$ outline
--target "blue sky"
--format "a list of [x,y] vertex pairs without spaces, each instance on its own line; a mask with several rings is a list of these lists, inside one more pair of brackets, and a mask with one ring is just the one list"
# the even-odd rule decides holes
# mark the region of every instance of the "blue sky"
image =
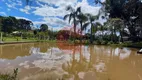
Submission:
[[55,31],[56,30],[59,30],[66,26],[70,26],[72,25],[62,19],[64,15],[70,13],[65,10],[66,6],[70,5],[75,8],[81,6],[82,10],[82,12],[86,13],[90,13],[94,15],[98,14],[100,7],[101,6],[95,5],[93,0],[29,0],[32,1],[28,4],[30,5],[26,5],[26,0],[0,0],[0,15],[3,16],[14,16],[19,19],[19,18],[28,19],[26,20],[31,20],[34,24],[35,27],[39,26],[41,24],[47,24],[50,28],[53,27]]

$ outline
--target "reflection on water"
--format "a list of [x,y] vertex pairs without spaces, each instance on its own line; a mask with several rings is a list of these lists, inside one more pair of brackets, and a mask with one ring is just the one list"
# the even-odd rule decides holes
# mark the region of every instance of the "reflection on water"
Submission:
[[13,70],[15,68],[19,68],[19,72],[18,77],[21,80],[55,80],[59,79],[68,80],[141,80],[142,78],[142,56],[136,54],[137,49],[123,48],[105,46],[93,45],[88,46],[82,45],[72,45],[65,43],[58,43],[54,44],[44,43],[29,43],[27,44],[6,45],[0,45],[0,69],[1,73],[5,72],[9,72]]

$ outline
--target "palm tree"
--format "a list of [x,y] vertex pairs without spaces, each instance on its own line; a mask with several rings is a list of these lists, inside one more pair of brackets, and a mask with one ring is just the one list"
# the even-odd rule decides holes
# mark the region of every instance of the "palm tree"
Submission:
[[93,30],[95,25],[93,24],[93,20],[94,22],[97,18],[98,19],[99,16],[97,15],[98,16],[93,16],[90,14],[86,14],[88,18],[89,21],[87,22],[83,25],[83,29],[85,29],[90,23],[91,25],[91,29],[89,30],[91,30],[90,43],[93,43]]
[[96,31],[101,31],[101,38],[102,40],[104,33],[103,35],[104,29],[103,25],[99,22],[97,22],[95,23],[96,27]]
[[[65,19],[69,18],[69,24],[71,21],[71,19],[73,19],[74,29],[74,37],[76,34],[76,23],[77,19],[75,18],[77,18],[77,14],[81,12],[81,7],[78,7],[76,10],[70,6],[69,6],[65,9],[68,11],[70,11],[70,13],[64,16],[64,20],[67,20]],[[75,41],[75,36],[74,38],[74,43]]]
[[[80,13],[77,15],[78,21],[77,21],[80,25],[81,34],[82,36],[83,27],[83,23],[84,23],[88,20],[87,16],[82,13]],[[80,41],[82,44],[82,37],[81,35]]]
[[120,33],[121,42],[123,42],[123,37],[122,39],[123,35],[122,32],[123,34],[124,30],[123,21],[119,18],[112,18],[109,20],[110,26],[111,27],[109,27],[111,31],[112,37],[112,41],[116,42],[114,34],[115,36],[117,31],[118,32]]

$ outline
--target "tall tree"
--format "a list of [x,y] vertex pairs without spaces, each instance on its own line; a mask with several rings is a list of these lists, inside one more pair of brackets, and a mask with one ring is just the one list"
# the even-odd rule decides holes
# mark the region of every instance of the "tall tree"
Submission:
[[14,17],[8,16],[10,17],[3,17],[2,22],[2,31],[6,33],[10,33],[15,30],[16,30],[16,28],[17,22],[16,24],[17,21],[15,17]]
[[101,31],[101,37],[100,35],[101,38],[100,39],[104,38],[103,37],[103,32],[104,28],[102,24],[100,22],[96,22],[95,25],[95,27],[94,32]]
[[91,25],[91,29],[89,30],[91,30],[90,43],[93,43],[93,32],[94,26],[95,26],[93,22],[97,19],[98,19],[98,14],[97,16],[93,16],[90,14],[86,14],[88,18],[88,22],[87,22],[83,25],[83,29],[84,29],[90,24]]
[[48,31],[48,25],[44,24],[41,24],[40,29],[40,31],[44,31],[42,32]]
[[77,16],[78,20],[76,21],[80,24],[80,28],[81,38],[80,40],[82,44],[82,37],[83,25],[88,19],[87,16],[80,12]]
[[27,20],[23,19],[19,19],[18,22],[18,27],[19,25],[18,30],[31,30],[31,25],[33,25],[32,21]]
[[[67,20],[65,19],[69,18],[69,24],[71,21],[71,19],[73,19],[74,29],[74,37],[76,34],[76,24],[77,18],[76,20],[77,16],[77,13],[78,15],[81,11],[81,7],[78,7],[76,10],[70,6],[69,6],[65,9],[68,11],[70,11],[70,13],[64,16],[64,20]],[[74,38],[74,43],[75,41],[75,36]]]
[[109,20],[110,24],[111,23],[110,27],[111,26],[110,28],[112,32],[112,36],[113,41],[117,41],[113,39],[114,38],[114,34],[115,36],[117,31],[118,32],[120,33],[120,38],[122,43],[123,41],[123,34],[125,26],[124,28],[123,23],[123,21],[119,18],[112,18],[110,19]]

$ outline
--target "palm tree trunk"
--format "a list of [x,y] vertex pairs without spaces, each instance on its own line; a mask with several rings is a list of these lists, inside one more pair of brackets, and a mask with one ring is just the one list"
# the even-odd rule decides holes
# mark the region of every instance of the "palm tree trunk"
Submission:
[[116,43],[117,42],[116,37],[116,29],[114,27],[114,42]]
[[82,45],[82,22],[80,22],[81,28],[81,32],[80,41]]
[[76,32],[76,20],[74,15],[74,42],[75,44]]
[[121,41],[123,44],[123,38],[122,31],[120,29],[120,35]]
[[123,43],[124,42],[123,37],[124,28],[125,24],[123,22],[123,25],[122,30],[120,30],[121,42]]
[[114,41],[114,33],[112,32],[114,32],[112,27],[111,34],[111,41]]
[[93,42],[93,34],[92,36],[93,30],[92,31],[93,27],[92,23],[91,22],[91,32],[90,41],[91,45]]
[[101,26],[102,30],[101,28],[102,35],[101,37],[102,41],[103,39],[104,35],[103,37],[104,33],[103,35],[104,31],[103,26]]

